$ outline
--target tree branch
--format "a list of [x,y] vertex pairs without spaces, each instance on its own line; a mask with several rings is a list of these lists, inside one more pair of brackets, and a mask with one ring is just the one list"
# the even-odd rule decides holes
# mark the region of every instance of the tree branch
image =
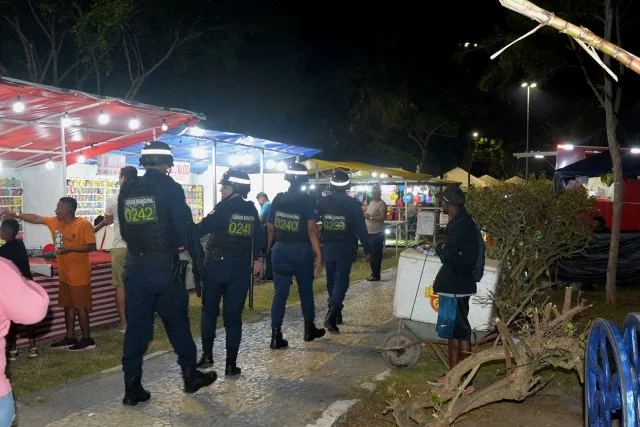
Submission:
[[600,91],[596,87],[593,83],[587,71],[586,67],[578,49],[577,44],[573,38],[569,37],[570,42],[576,56],[579,62],[584,75],[588,83],[594,94],[598,100],[601,106],[604,108],[605,104],[604,98]]

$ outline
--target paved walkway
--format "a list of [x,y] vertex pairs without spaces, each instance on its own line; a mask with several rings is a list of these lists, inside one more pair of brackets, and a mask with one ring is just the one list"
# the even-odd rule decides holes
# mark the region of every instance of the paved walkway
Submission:
[[[341,334],[326,337],[311,343],[304,343],[302,339],[303,323],[299,305],[289,306],[283,330],[290,344],[289,350],[273,351],[268,348],[270,336],[270,319],[245,326],[239,364],[244,370],[240,377],[226,380],[223,374],[214,384],[192,396],[181,392],[182,382],[174,353],[168,353],[145,362],[143,382],[152,395],[150,402],[131,407],[122,406],[123,380],[121,371],[87,377],[58,388],[39,393],[40,397],[26,401],[18,407],[18,427],[45,426],[101,426],[181,426],[303,427],[319,418],[327,407],[341,398],[350,387],[385,370],[387,366],[373,349],[381,343],[383,335],[391,328],[395,269],[383,273],[383,281],[372,283],[364,281],[352,285],[344,313],[345,323],[341,328]],[[214,359],[218,374],[224,373],[224,331],[216,341]],[[326,312],[326,296],[316,298],[316,307],[324,309],[317,313],[318,325]]]

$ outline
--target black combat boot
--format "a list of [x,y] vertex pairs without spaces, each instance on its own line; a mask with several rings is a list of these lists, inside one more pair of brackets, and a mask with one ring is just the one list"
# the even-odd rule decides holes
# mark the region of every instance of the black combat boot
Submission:
[[304,336],[304,341],[309,342],[315,339],[320,338],[324,336],[326,332],[323,328],[320,329],[316,327],[313,321],[308,321],[310,322],[305,321]]
[[205,373],[198,370],[195,367],[183,368],[184,390],[185,392],[191,394],[197,392],[200,388],[208,386],[212,384],[217,378],[217,374],[214,371]]
[[288,347],[288,341],[283,338],[283,333],[282,335],[281,327],[272,327],[272,335],[270,344],[270,348],[273,349],[279,349]]
[[140,402],[145,402],[149,400],[151,395],[148,391],[145,390],[141,384],[141,375],[137,375],[132,377],[125,375],[125,395],[123,399],[123,405],[135,406]]
[[213,361],[212,354],[210,353],[203,353],[201,357],[196,366],[199,368],[207,369],[213,367]]
[[227,348],[226,365],[225,372],[225,376],[233,376],[241,374],[241,370],[236,364],[238,352],[239,348]]
[[342,325],[343,323],[342,310],[339,310],[338,313],[337,318],[337,322],[335,322],[339,325]]
[[338,333],[339,331],[337,324],[338,309],[334,307],[330,307],[327,314],[325,318],[324,325],[327,330],[332,333]]

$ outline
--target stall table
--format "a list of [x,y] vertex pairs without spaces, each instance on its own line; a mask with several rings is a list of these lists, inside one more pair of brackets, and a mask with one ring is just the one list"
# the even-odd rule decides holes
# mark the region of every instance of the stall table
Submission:
[[[119,320],[115,304],[115,290],[112,284],[111,262],[109,253],[103,252],[94,252],[90,254],[91,270],[91,279],[93,308],[90,314],[90,329],[117,324]],[[64,309],[57,307],[58,299],[58,266],[56,260],[47,260],[40,258],[30,258],[30,265],[34,280],[46,290],[50,298],[50,308],[45,319],[36,325],[36,342],[48,341],[65,336],[66,331]],[[17,344],[18,348],[28,346],[28,341],[22,326],[18,330],[19,334]],[[76,321],[76,330],[80,329]]]

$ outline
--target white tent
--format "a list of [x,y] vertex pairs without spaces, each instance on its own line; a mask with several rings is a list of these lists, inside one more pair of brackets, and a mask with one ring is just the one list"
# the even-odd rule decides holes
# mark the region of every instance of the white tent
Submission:
[[[468,172],[458,167],[442,175],[444,180],[457,181],[462,183],[460,187],[463,191],[468,191],[467,184],[469,179]],[[471,185],[477,187],[486,187],[489,185],[482,180],[472,175],[471,174],[470,179]]]
[[483,181],[489,186],[490,186],[498,182],[499,180],[487,174],[484,175],[479,178],[479,179]]
[[511,178],[505,181],[505,182],[513,184],[525,184],[526,182],[523,178],[516,176],[515,176]]

